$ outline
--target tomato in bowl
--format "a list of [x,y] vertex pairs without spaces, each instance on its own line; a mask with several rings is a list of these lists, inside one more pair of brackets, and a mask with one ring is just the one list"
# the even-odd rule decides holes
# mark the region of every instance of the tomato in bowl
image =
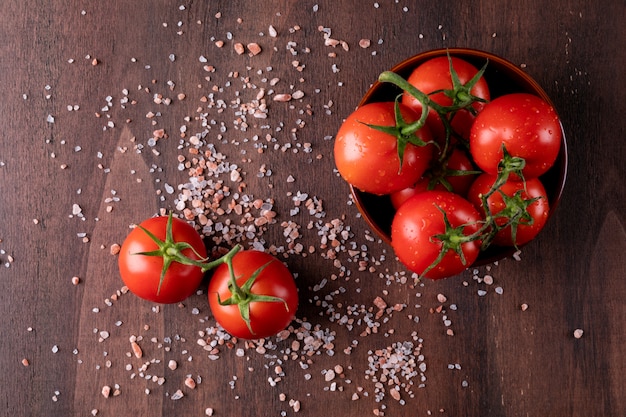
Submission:
[[[450,48],[433,50],[418,54],[395,65],[390,71],[407,80],[417,67],[435,58],[448,59],[448,54],[451,59],[459,58],[478,68],[485,66],[483,77],[489,87],[490,96],[484,101],[491,104],[500,97],[515,94],[527,94],[539,98],[554,110],[553,103],[547,94],[535,80],[514,64],[503,58],[487,52],[464,48]],[[358,209],[370,228],[384,241],[391,245],[392,237],[392,225],[397,209],[392,203],[391,196],[365,192],[350,184],[351,193]],[[544,222],[553,215],[560,201],[566,180],[568,162],[566,138],[561,123],[557,120],[555,128],[560,130],[560,143],[549,169],[538,176],[545,189],[549,205]],[[393,101],[402,93],[401,89],[390,83],[376,81],[361,99],[359,107],[372,103]],[[515,246],[491,245],[482,250],[472,265],[481,266],[510,256],[527,241]]]

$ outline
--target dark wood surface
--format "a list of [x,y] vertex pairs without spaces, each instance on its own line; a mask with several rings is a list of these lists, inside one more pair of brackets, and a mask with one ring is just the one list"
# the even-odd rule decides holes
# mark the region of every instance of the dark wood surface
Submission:
[[[625,6],[623,1],[365,1],[96,1],[4,1],[0,18],[0,219],[0,326],[0,409],[10,416],[201,416],[211,407],[215,416],[257,415],[348,416],[384,415],[441,416],[626,416],[626,324],[624,149]],[[523,249],[520,262],[510,259],[442,281],[414,284],[387,246],[375,237],[350,201],[348,187],[334,172],[332,136],[380,72],[416,53],[440,47],[469,47],[495,53],[519,65],[549,93],[561,117],[569,144],[570,164],[565,192],[557,213],[537,239]],[[188,170],[178,168],[180,155],[191,161],[190,136],[204,132],[227,164],[235,164],[246,186],[240,193],[228,173],[210,178],[232,190],[221,207],[234,200],[244,211],[213,215],[214,224],[230,222],[230,231],[238,231],[246,212],[257,218],[260,212],[245,203],[245,197],[274,202],[275,222],[251,232],[243,243],[261,242],[267,249],[274,248],[296,274],[302,303],[287,340],[268,339],[263,343],[230,342],[208,332],[216,328],[203,291],[179,305],[156,306],[128,294],[116,295],[122,286],[111,247],[122,242],[130,226],[164,209],[178,212],[179,185],[189,182]],[[310,212],[304,205],[294,214],[298,192],[320,201],[322,210]],[[234,43],[258,43],[263,50],[256,56],[235,53]],[[243,107],[258,106],[266,102],[266,119],[238,115]],[[305,96],[286,102],[274,101],[274,96],[301,90]],[[140,359],[131,355],[130,337],[137,336],[144,353]],[[325,45],[325,31],[350,47]],[[198,343],[198,338],[216,344],[215,358]],[[167,136],[151,147],[149,139],[162,128]],[[374,300],[379,296],[390,306],[379,315]],[[395,357],[410,362],[383,370]],[[199,382],[194,390],[184,385],[188,375]],[[223,232],[207,233],[209,248]],[[300,235],[291,241],[285,236],[296,225]],[[228,234],[220,245],[230,246],[238,239]],[[401,400],[393,399],[394,371]],[[344,370],[331,379],[328,371],[338,366]],[[113,388],[109,399],[100,394],[104,386]],[[372,41],[367,49],[358,45],[363,38]],[[185,397],[172,400],[179,389]]]

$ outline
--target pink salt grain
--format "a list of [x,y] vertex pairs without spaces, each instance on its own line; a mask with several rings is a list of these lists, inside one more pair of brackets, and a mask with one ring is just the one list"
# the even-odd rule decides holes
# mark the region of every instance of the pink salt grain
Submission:
[[234,45],[234,49],[235,51],[238,55],[242,55],[245,51],[243,44],[239,43],[235,43]]
[[195,389],[196,385],[196,381],[192,378],[191,377],[187,377],[185,380],[185,386],[186,386],[191,389]]
[[143,356],[143,352],[140,346],[134,341],[131,342],[131,347],[134,354],[136,358],[140,358]]
[[260,46],[256,43],[249,43],[247,46],[251,56],[255,56],[259,54],[262,50]]
[[291,100],[292,99],[292,95],[288,93],[280,93],[282,94],[277,94],[273,97],[273,101],[280,102],[287,102]]
[[121,247],[119,244],[115,243],[111,245],[110,249],[110,253],[111,255],[115,255],[119,254]]

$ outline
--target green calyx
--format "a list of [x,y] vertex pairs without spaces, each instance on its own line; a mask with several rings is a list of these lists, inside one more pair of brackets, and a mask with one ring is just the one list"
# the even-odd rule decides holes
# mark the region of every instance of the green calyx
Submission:
[[[140,225],[136,226],[148,235],[153,242],[158,246],[156,250],[136,253],[136,255],[152,256],[161,257],[163,260],[163,265],[157,290],[157,296],[162,286],[166,274],[172,263],[176,262],[184,265],[195,266],[199,268],[204,273],[222,264],[228,255],[231,257],[242,248],[238,244],[225,255],[219,258],[209,262],[208,258],[204,258],[196,251],[194,247],[187,242],[175,242],[173,235],[173,215],[171,211],[168,216],[165,240],[161,240],[150,231]],[[198,259],[194,259],[187,256],[182,252],[190,249]]]
[[430,241],[433,243],[441,243],[441,248],[437,258],[421,273],[424,275],[438,265],[444,257],[449,251],[452,251],[459,255],[460,258],[463,265],[467,265],[467,261],[464,254],[462,246],[465,243],[476,239],[479,237],[469,236],[465,235],[464,230],[469,224],[464,224],[454,228],[450,223],[446,213],[441,207],[436,206],[443,216],[445,227],[444,233],[432,236]]
[[452,186],[447,178],[450,177],[458,177],[474,175],[478,175],[482,173],[482,171],[472,170],[456,170],[448,167],[448,161],[452,155],[452,153],[448,153],[445,160],[441,161],[430,168],[424,175],[424,177],[429,178],[427,189],[432,191],[437,185],[441,184],[447,191],[454,191]]
[[[480,228],[475,232],[468,235],[464,232],[466,227],[472,225],[472,223],[461,225],[457,227],[452,226],[445,211],[440,206],[436,207],[442,214],[445,226],[445,232],[431,237],[431,242],[442,244],[437,258],[422,272],[422,276],[437,266],[448,252],[452,251],[459,255],[463,265],[468,264],[462,249],[465,243],[476,241],[481,242],[481,251],[487,249],[498,231],[511,227],[511,240],[517,249],[516,239],[518,227],[522,225],[532,225],[534,221],[529,211],[529,207],[541,197],[525,199],[524,194],[525,190],[519,190],[512,196],[505,194],[501,189],[512,173],[516,175],[525,183],[522,171],[525,165],[525,159],[518,157],[512,157],[503,144],[502,148],[503,156],[496,179],[488,192],[480,196],[484,213],[484,220],[480,222]],[[491,211],[487,200],[495,193],[500,193],[505,207],[494,215]]]
[[394,102],[394,107],[395,125],[391,126],[383,126],[370,124],[366,124],[368,127],[395,137],[397,141],[397,152],[399,160],[399,173],[401,172],[405,150],[408,144],[412,144],[421,147],[428,145],[429,143],[433,143],[432,141],[426,142],[417,136],[416,132],[425,125],[428,112],[423,111],[419,120],[409,123],[405,121],[401,113],[400,106],[399,95]]
[[[448,153],[450,141],[453,136],[458,136],[452,127],[451,123],[456,113],[460,110],[466,110],[475,115],[476,111],[472,105],[477,102],[486,103],[486,100],[470,93],[472,89],[482,77],[488,65],[488,60],[483,66],[467,83],[462,84],[456,71],[453,66],[450,54],[447,53],[453,89],[439,90],[425,94],[399,75],[391,71],[386,71],[380,74],[378,78],[379,82],[385,82],[390,83],[398,87],[405,93],[410,95],[420,102],[422,107],[422,114],[419,121],[421,123],[420,128],[425,124],[427,115],[432,108],[438,115],[443,124],[445,131],[445,143],[442,150],[440,160],[444,160]],[[431,96],[442,93],[447,97],[451,99],[452,103],[447,106],[442,106],[431,99]],[[468,138],[461,138],[463,142]]]
[[[454,69],[450,55],[448,54],[450,72],[453,84],[453,89],[440,91],[452,100],[452,105],[443,108],[445,113],[455,112],[461,109],[466,109],[475,115],[476,111],[472,106],[475,102],[487,103],[484,99],[471,94],[472,89],[483,75],[488,65],[488,60],[483,66],[466,84],[462,84],[457,73]],[[434,92],[430,95],[437,93],[438,92]]]
[[[254,294],[251,289],[257,278],[266,267],[277,260],[273,260],[258,268],[246,281],[242,286],[238,286],[233,267],[233,257],[242,249],[240,245],[236,245],[226,254],[212,261],[201,257],[192,245],[186,242],[175,242],[173,235],[173,215],[170,211],[166,227],[166,236],[164,240],[160,239],[150,231],[140,225],[137,226],[150,237],[157,246],[155,250],[135,253],[139,255],[161,257],[163,261],[163,266],[161,271],[157,293],[159,293],[167,272],[171,265],[175,262],[200,268],[203,273],[213,269],[222,264],[227,264],[230,275],[228,286],[231,296],[225,300],[221,300],[218,293],[218,303],[223,306],[237,305],[241,315],[251,333],[255,334],[251,327],[250,312],[250,304],[254,302],[283,302],[288,312],[289,310],[287,302],[281,298],[267,295]],[[198,259],[191,259],[182,252],[190,249]]]
[[[166,236],[165,240],[161,240],[148,230],[140,225],[137,226],[150,237],[153,242],[157,245],[157,249],[152,251],[142,252],[136,253],[139,255],[162,257],[163,261],[163,265],[160,276],[157,292],[158,296],[167,272],[172,263],[177,262],[186,265],[196,266],[205,271],[205,261],[189,243],[185,242],[175,242],[172,229],[173,216],[170,211],[166,228]],[[182,253],[186,250],[191,250],[200,260],[193,259],[188,257]]]
[[224,262],[228,266],[230,277],[228,288],[232,295],[225,300],[221,299],[219,293],[217,295],[218,303],[223,306],[237,305],[241,316],[252,335],[256,334],[252,328],[250,316],[250,304],[254,302],[282,302],[288,312],[289,310],[287,302],[282,298],[268,295],[254,294],[251,288],[262,271],[273,262],[279,262],[276,260],[272,260],[258,268],[254,272],[246,281],[242,286],[238,285],[233,266],[232,259],[235,253],[224,255]]
[[522,195],[524,191],[520,190],[511,197],[500,191],[502,197],[506,207],[496,215],[496,218],[503,218],[507,220],[505,224],[497,226],[499,231],[507,227],[511,227],[511,239],[517,249],[516,238],[519,225],[531,226],[535,221],[528,211],[529,206],[540,199],[542,197],[537,197],[530,199],[524,199]]

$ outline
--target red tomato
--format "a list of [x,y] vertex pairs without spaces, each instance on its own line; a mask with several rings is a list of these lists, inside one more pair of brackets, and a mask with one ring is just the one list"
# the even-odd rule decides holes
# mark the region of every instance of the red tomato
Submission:
[[[453,89],[453,83],[450,68],[450,62],[447,56],[443,56],[430,59],[417,67],[406,80],[426,95],[436,91]],[[453,67],[462,85],[467,84],[479,71],[475,66],[458,57],[451,57]],[[452,120],[452,127],[461,137],[468,139],[470,130],[474,117],[468,110],[459,110]],[[445,140],[445,131],[438,114],[432,108],[429,113],[429,125],[435,138],[440,141]],[[482,76],[470,90],[470,94],[488,101],[490,97],[489,87]],[[418,100],[409,94],[404,94],[401,102],[421,114],[422,106]],[[449,106],[453,104],[453,99],[442,92],[431,95],[430,99],[441,106]],[[471,105],[477,112],[481,111],[485,104],[480,102],[475,102]]]
[[[391,237],[391,243],[397,257],[412,271],[427,278],[436,279],[444,278],[458,274],[471,265],[478,258],[481,242],[476,240],[460,242],[480,229],[481,215],[471,203],[459,195],[445,191],[427,191],[416,195],[405,202],[397,211],[392,222]],[[449,233],[451,241],[446,244],[440,236],[445,233],[447,228],[444,218],[444,212],[452,229]],[[443,257],[432,269],[428,270],[442,252]]]
[[[408,187],[404,189],[390,194],[391,203],[396,210],[398,210],[402,204],[417,194],[427,191],[429,186],[430,178],[422,177],[414,186]],[[439,190],[443,191],[446,188],[441,184],[439,183],[434,186],[433,190]]]
[[494,175],[498,174],[498,166],[503,157],[503,144],[511,156],[524,158],[525,164],[522,173],[526,179],[540,176],[548,170],[554,163],[558,155],[562,138],[561,126],[554,108],[539,97],[525,93],[515,93],[498,97],[489,103],[477,117],[471,129],[470,138],[470,151],[476,164],[487,173]]
[[[161,277],[164,266],[164,257],[159,255],[146,255],[141,253],[157,251],[160,247],[141,227],[136,227],[129,234],[123,243],[119,255],[118,264],[121,278],[130,291],[141,298],[158,303],[176,303],[184,300],[196,291],[203,278],[204,274],[199,266],[186,265],[175,261],[171,262],[165,275]],[[168,221],[168,216],[149,218],[138,225],[151,233],[160,240],[165,242],[166,247],[172,249],[178,243],[188,243],[193,249],[188,248],[180,250],[181,254],[196,261],[206,257],[206,250],[201,236],[192,226],[180,219],[172,218],[172,229],[173,242],[167,242],[166,232]]]
[[[549,214],[549,201],[544,186],[538,178],[526,179],[526,183],[509,180],[498,189],[502,192],[495,191],[487,200],[491,214],[496,217],[495,221],[498,226],[504,226],[512,215],[519,214],[522,209],[528,213],[519,220],[515,234],[515,240],[513,240],[511,225],[499,230],[492,241],[493,244],[504,246],[518,246],[526,243],[535,238],[546,222]],[[479,210],[483,210],[481,195],[485,195],[490,191],[497,177],[487,174],[482,174],[475,181],[468,194],[468,198]],[[512,199],[507,206],[503,194]],[[513,197],[519,192],[519,200]],[[500,217],[496,215],[503,215],[506,217]],[[536,198],[534,202],[530,201]]]
[[[276,334],[287,327],[294,318],[298,305],[298,292],[293,276],[285,265],[271,255],[264,252],[253,250],[245,250],[235,254],[232,260],[233,269],[237,284],[241,288],[245,288],[245,283],[258,272],[249,290],[252,296],[266,296],[275,297],[276,301],[252,301],[248,303],[249,309],[249,328],[243,317],[238,304],[226,305],[221,305],[219,301],[223,302],[234,296],[229,285],[231,277],[227,263],[222,264],[215,269],[208,287],[208,298],[211,310],[217,322],[231,335],[239,338],[250,339],[266,338]],[[241,301],[246,302],[245,298]]]
[[400,205],[414,195],[430,189],[451,191],[462,196],[466,195],[476,176],[477,175],[468,173],[475,170],[472,163],[464,151],[456,147],[450,155],[449,158],[441,163],[436,162],[436,166],[430,169],[414,186],[395,192],[390,195],[391,201],[395,209],[399,209]]
[[[346,119],[338,131],[334,145],[334,156],[336,165],[339,172],[346,181],[362,191],[378,195],[390,193],[408,187],[416,182],[426,170],[432,156],[432,145],[418,146],[408,143],[405,148],[402,165],[400,171],[400,160],[398,156],[398,138],[393,135],[379,131],[367,125],[388,126],[396,126],[393,101],[380,103],[371,103],[361,106]],[[420,115],[400,104],[400,109],[403,119],[408,123],[419,120]],[[424,142],[430,142],[432,138],[429,128],[425,126],[415,133]]]

